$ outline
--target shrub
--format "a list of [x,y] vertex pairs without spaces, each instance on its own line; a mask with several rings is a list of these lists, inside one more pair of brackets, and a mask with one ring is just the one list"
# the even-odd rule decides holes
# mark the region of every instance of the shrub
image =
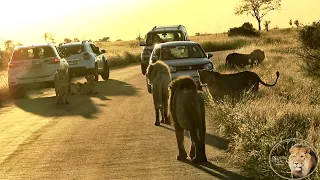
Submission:
[[259,37],[260,35],[261,34],[254,29],[252,24],[247,22],[245,23],[240,27],[229,28],[231,29],[228,32],[228,36],[242,36],[255,37]]
[[320,42],[320,21],[317,22],[313,22],[313,24],[308,26],[305,26],[299,31],[298,36],[298,40],[300,41],[301,45],[301,51],[297,54],[304,60],[305,64],[304,70],[305,69],[311,74],[315,75],[320,76]]

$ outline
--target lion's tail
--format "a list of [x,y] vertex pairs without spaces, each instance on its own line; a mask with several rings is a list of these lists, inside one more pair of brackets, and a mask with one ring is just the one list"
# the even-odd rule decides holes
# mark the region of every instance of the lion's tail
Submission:
[[276,85],[277,82],[280,75],[281,74],[277,71],[276,73],[277,77],[275,82],[272,84],[268,84],[264,82],[260,79],[260,83],[264,85],[265,86],[271,87],[272,86]]

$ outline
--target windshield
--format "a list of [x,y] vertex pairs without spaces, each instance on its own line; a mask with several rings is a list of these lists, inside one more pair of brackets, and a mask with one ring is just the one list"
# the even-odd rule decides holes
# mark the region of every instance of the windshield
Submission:
[[22,60],[38,59],[45,58],[54,57],[56,56],[54,50],[49,46],[45,46],[41,47],[29,47],[16,49],[13,54],[13,58],[12,59],[13,61]]
[[159,43],[169,42],[174,41],[179,41],[183,40],[182,35],[180,32],[158,32],[154,33],[149,33],[147,36],[147,42],[145,42],[149,45],[153,45]]
[[179,59],[196,58],[205,58],[206,56],[205,54],[199,45],[184,45],[180,46],[175,46],[163,47],[162,52],[162,59],[165,60]]
[[70,55],[79,54],[83,52],[84,52],[84,47],[81,43],[80,45],[73,45],[63,46],[59,46],[58,49],[61,53],[64,53]]

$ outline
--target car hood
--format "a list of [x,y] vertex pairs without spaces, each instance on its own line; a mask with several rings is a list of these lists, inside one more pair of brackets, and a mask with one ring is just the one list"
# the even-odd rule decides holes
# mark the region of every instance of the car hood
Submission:
[[212,62],[209,59],[205,58],[190,58],[186,59],[182,59],[168,60],[163,61],[170,66],[185,66],[196,65],[200,65]]

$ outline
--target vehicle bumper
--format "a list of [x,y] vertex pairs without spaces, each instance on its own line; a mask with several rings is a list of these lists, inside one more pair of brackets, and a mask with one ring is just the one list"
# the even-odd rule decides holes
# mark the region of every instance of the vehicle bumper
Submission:
[[33,88],[37,88],[42,87],[42,85],[46,87],[48,84],[49,83],[53,83],[54,77],[54,73],[53,75],[45,77],[35,78],[24,79],[12,78],[8,78],[8,84],[10,87],[19,86],[23,86],[23,87],[32,89]]
[[70,75],[77,76],[93,75],[94,73],[95,68],[94,70],[94,68],[78,67],[70,67],[68,70]]
[[184,76],[184,75],[192,77],[194,79],[198,86],[200,86],[200,82],[199,77],[197,70],[192,70],[194,71],[183,71],[173,72],[171,73],[172,79],[173,80],[179,77],[180,76]]

